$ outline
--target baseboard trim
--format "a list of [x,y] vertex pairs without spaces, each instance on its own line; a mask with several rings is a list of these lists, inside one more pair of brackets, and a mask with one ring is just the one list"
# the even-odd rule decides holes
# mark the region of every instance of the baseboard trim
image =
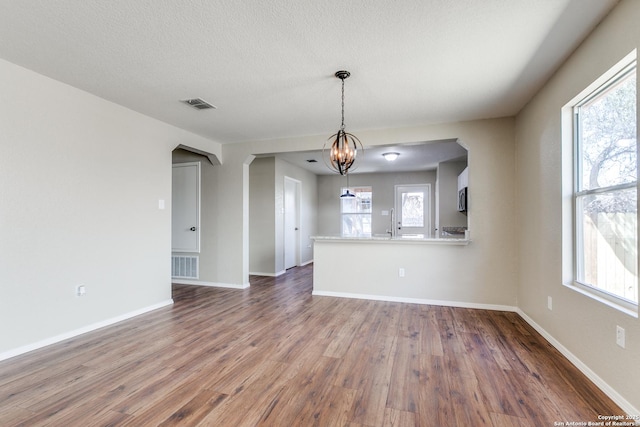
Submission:
[[315,261],[313,259],[308,261],[307,261],[299,265],[301,267],[311,264]]
[[287,272],[285,271],[287,270],[283,270],[275,273],[257,272],[249,272],[249,275],[261,276],[272,277],[277,277]]
[[473,303],[455,301],[424,299],[374,295],[323,291],[313,290],[312,295],[344,298],[361,299],[394,302],[410,303],[414,304],[431,305],[456,307],[463,308],[482,309],[500,311],[516,312],[517,308],[513,306],[491,304]]
[[[628,414],[633,415],[640,414],[640,410],[636,408],[607,383],[593,371],[584,363],[530,317],[519,308],[517,308],[517,313],[532,327],[539,333],[552,345],[561,353],[599,388],[610,398]],[[635,425],[640,425],[637,421]]]
[[88,325],[84,327],[61,334],[30,344],[7,351],[0,354],[0,361],[4,360],[30,352],[89,332],[127,320],[132,318],[155,310],[173,304],[173,299],[169,299],[162,302],[136,310],[108,319]]
[[213,282],[201,281],[197,280],[181,279],[172,279],[172,283],[174,284],[195,285],[200,286],[217,287],[224,288],[241,289],[245,289],[251,285],[248,283],[242,285],[236,284],[232,284]]

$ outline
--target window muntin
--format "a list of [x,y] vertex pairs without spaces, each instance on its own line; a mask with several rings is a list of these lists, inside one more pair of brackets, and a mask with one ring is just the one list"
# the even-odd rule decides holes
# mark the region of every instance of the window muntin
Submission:
[[574,193],[575,225],[575,278],[578,283],[607,296],[638,304],[637,252],[637,168],[636,67],[635,62],[574,106],[575,121],[574,125],[576,158],[574,163],[576,188]]
[[[348,187],[349,192],[355,195],[355,197],[340,197],[341,211],[341,233],[343,237],[371,237],[372,189],[372,187]],[[342,195],[347,191],[347,188],[342,188]]]

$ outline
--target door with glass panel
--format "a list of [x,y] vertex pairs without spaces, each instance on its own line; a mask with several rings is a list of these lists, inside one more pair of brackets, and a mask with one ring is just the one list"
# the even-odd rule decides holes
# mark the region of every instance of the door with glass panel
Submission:
[[430,184],[421,184],[419,185],[401,185],[395,187],[396,197],[394,218],[396,230],[396,236],[401,237],[427,238],[431,237],[430,202]]

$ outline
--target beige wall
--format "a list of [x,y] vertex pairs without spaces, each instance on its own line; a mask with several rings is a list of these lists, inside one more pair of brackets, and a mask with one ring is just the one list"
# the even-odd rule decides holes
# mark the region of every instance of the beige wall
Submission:
[[[515,283],[517,276],[515,213],[514,124],[512,119],[499,119],[429,126],[402,130],[387,130],[366,138],[359,134],[361,140],[407,141],[409,132],[414,135],[415,141],[435,139],[456,138],[468,149],[469,185],[473,199],[468,217],[472,242],[467,246],[427,245],[389,242],[381,243],[340,243],[324,242],[315,244],[314,292],[391,299],[398,298],[446,302],[454,305],[515,307],[517,303]],[[354,260],[347,265],[332,262],[338,258]],[[404,268],[406,273],[404,279],[398,276],[398,268]]]
[[[222,151],[220,145],[137,113],[0,59],[0,201],[0,358],[9,356],[171,302],[170,268],[171,238],[171,151],[180,143],[218,154]],[[80,284],[86,285],[86,296],[75,297],[75,287]],[[165,210],[159,209],[159,200],[164,200]]]
[[439,227],[441,232],[443,227],[467,227],[467,215],[458,211],[458,176],[467,166],[467,162],[443,162],[438,165],[438,191]]
[[[369,145],[383,145],[449,139],[458,139],[463,146],[469,150],[468,162],[470,174],[471,210],[468,215],[472,244],[463,248],[463,256],[446,249],[440,252],[443,265],[457,265],[456,275],[450,277],[464,277],[463,281],[459,282],[441,299],[483,304],[516,305],[516,245],[515,212],[514,125],[514,119],[508,118],[395,129],[357,132],[359,138]],[[289,151],[312,150],[322,146],[325,135],[289,139],[230,144],[223,145],[224,168],[230,172],[222,174],[220,184],[228,195],[224,197],[225,207],[229,213],[241,212],[243,207],[243,183],[238,177],[246,159],[258,154]],[[228,266],[229,278],[238,284],[248,279],[248,272],[243,273],[238,255],[249,247],[244,247],[244,237],[249,235],[248,230],[236,217],[224,230],[228,250],[220,253],[220,263]],[[382,255],[365,260],[369,265],[382,266],[388,261]]]
[[[562,145],[561,108],[606,71],[640,44],[640,2],[631,0],[621,2],[557,72],[545,86],[517,117],[516,123],[517,159],[518,238],[520,257],[518,284],[518,304],[521,310],[584,364],[615,394],[636,408],[640,408],[640,322],[635,318],[585,296],[563,285]],[[615,340],[616,324],[626,329],[626,350],[617,346]],[[547,297],[553,297],[553,311],[547,310]],[[475,197],[472,209],[478,201]]]
[[276,159],[275,180],[276,243],[275,248],[276,259],[275,268],[276,273],[285,271],[284,258],[285,254],[284,243],[284,177],[292,178],[300,183],[300,214],[299,219],[300,255],[300,266],[313,261],[313,247],[310,237],[317,234],[318,188],[316,175],[280,159]]
[[287,162],[273,157],[255,158],[249,168],[250,183],[249,191],[250,226],[249,231],[249,266],[250,274],[265,275],[278,275],[284,273],[284,183],[285,177],[292,178],[300,183],[300,210],[299,225],[300,247],[300,266],[313,261],[313,252],[311,236],[316,234],[317,224],[318,199],[317,194],[317,177],[311,173]]
[[[370,173],[349,175],[349,186],[371,186],[373,191],[372,206],[372,234],[385,234],[390,227],[390,215],[382,216],[382,210],[389,211],[394,207],[395,185],[408,184],[431,184],[431,224],[434,225],[435,199],[435,188],[436,176],[435,171],[423,171],[419,172],[389,173]],[[327,236],[337,236],[341,235],[340,200],[341,189],[346,186],[346,177],[335,174],[330,175],[323,175],[318,177],[318,235]]]
[[249,225],[249,266],[250,274],[267,275],[275,275],[276,256],[275,252],[276,230],[275,185],[275,157],[256,158],[249,167],[250,182],[249,187],[249,210],[250,214]]
[[[201,170],[200,201],[200,251],[197,255],[199,256],[199,282],[215,282],[216,278],[217,264],[217,222],[219,203],[219,198],[217,188],[217,174],[219,167],[212,165],[208,158],[202,155],[180,149],[175,149],[172,154],[172,163],[199,162]],[[173,253],[177,255],[182,255],[183,253],[177,252]],[[195,255],[192,253],[187,253],[183,255]]]
[[[181,144],[215,154],[224,163],[214,168],[220,207],[215,219],[215,272],[211,272],[211,282],[246,286],[249,272],[249,167],[256,154],[319,149],[326,139],[324,135],[220,145],[0,60],[0,144],[0,199],[8,202],[0,204],[0,337],[0,355],[170,302],[170,263],[171,150]],[[420,142],[456,138],[469,150],[470,211],[468,217],[472,242],[468,246],[405,248],[394,253],[362,248],[359,268],[371,277],[371,287],[360,280],[353,289],[343,288],[339,291],[383,295],[388,291],[376,286],[382,277],[395,282],[400,261],[407,270],[406,280],[398,283],[401,294],[409,298],[435,299],[454,303],[515,306],[596,376],[605,390],[630,407],[640,408],[640,321],[562,286],[562,167],[560,107],[640,43],[640,1],[623,0],[515,119],[510,118],[355,132],[367,146]],[[627,333],[627,349],[615,346],[615,325],[623,326]],[[77,284],[87,285],[87,296],[78,299],[73,293]],[[342,276],[318,270],[324,282]],[[554,299],[554,311],[546,309],[548,295]],[[166,210],[157,209],[159,200],[165,200]],[[377,276],[364,266],[379,268]],[[424,268],[433,264],[436,271]]]

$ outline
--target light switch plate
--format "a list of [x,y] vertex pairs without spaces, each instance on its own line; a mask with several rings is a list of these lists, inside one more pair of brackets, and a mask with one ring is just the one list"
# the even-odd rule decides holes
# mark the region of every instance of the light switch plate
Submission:
[[623,348],[625,348],[625,329],[620,326],[616,325],[616,341],[617,345]]

